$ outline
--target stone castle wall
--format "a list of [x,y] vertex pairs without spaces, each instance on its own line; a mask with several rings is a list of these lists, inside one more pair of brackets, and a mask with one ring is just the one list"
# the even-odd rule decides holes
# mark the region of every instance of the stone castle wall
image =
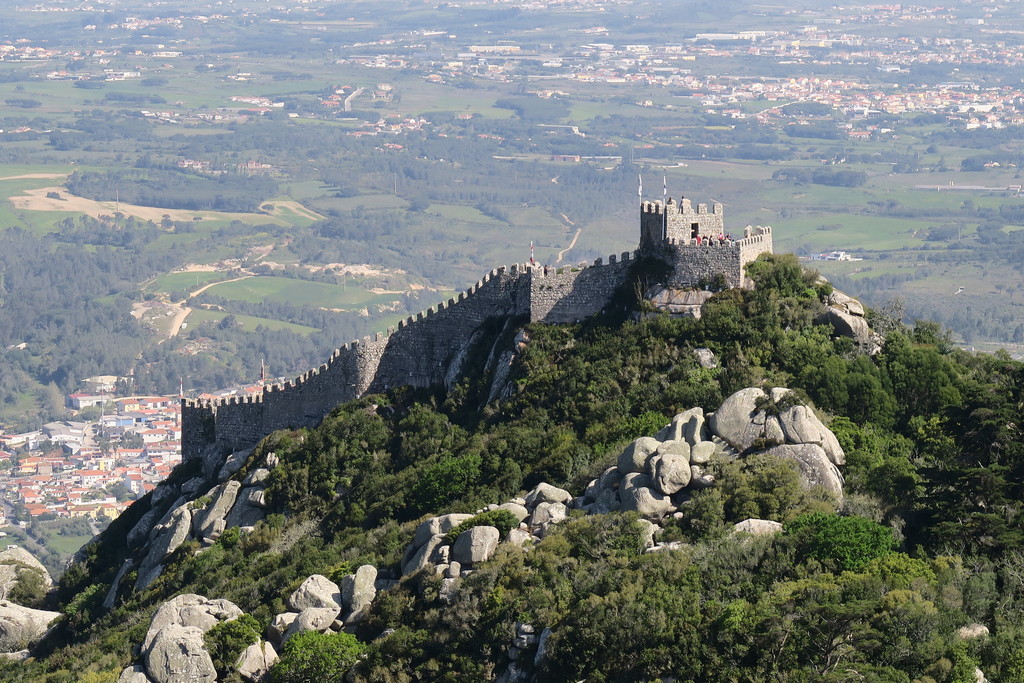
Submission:
[[[182,459],[200,457],[213,446],[224,452],[248,448],[275,430],[316,426],[336,404],[405,384],[416,387],[451,386],[462,374],[462,365],[472,345],[493,322],[502,324],[517,317],[533,322],[572,323],[599,312],[607,306],[618,288],[627,282],[630,269],[640,256],[662,259],[672,268],[667,284],[673,287],[694,287],[722,272],[731,287],[747,287],[744,266],[762,253],[773,251],[771,227],[747,228],[743,239],[722,243],[703,239],[724,233],[722,205],[716,204],[710,213],[702,203],[695,211],[685,198],[677,206],[669,201],[667,226],[670,238],[664,236],[666,222],[661,202],[644,202],[641,207],[641,249],[585,265],[556,268],[518,264],[497,268],[460,295],[403,321],[386,334],[353,342],[334,351],[326,363],[282,384],[267,385],[260,394],[209,401],[182,400]],[[702,237],[702,244],[690,238],[695,228]]]
[[444,385],[453,364],[460,360],[475,334],[490,320],[527,315],[529,310],[529,286],[527,268],[516,263],[510,268],[502,267],[493,271],[474,286],[458,297],[409,319],[388,337],[375,371],[373,382],[361,393],[383,391],[396,386],[408,385],[422,387]]
[[708,283],[718,274],[724,275],[729,287],[745,288],[751,285],[745,274],[745,266],[756,259],[761,253],[773,253],[772,228],[765,226],[747,229],[747,236],[737,241],[702,240],[701,245],[690,239],[679,241],[671,240],[660,248],[658,256],[673,267],[666,283],[670,287],[681,288],[696,287],[703,282]]
[[267,385],[260,394],[209,401],[183,400],[182,459],[199,458],[206,449],[214,445],[222,452],[250,447],[275,430],[315,426],[336,405],[363,395],[405,385],[424,387],[445,385],[460,372],[460,365],[475,337],[491,320],[504,321],[517,316],[535,322],[573,322],[602,311],[625,278],[632,261],[628,252],[604,262],[600,258],[591,266],[552,268],[516,264],[495,269],[462,294],[403,321],[386,335],[351,343],[335,351],[325,364],[283,384]]
[[274,430],[290,427],[313,426],[319,422],[330,408],[324,409],[355,398],[364,393],[372,380],[386,340],[379,337],[349,344],[337,349],[326,363],[284,383],[265,386],[261,394],[246,396],[235,396],[212,401],[182,400],[182,456],[184,460],[200,456],[213,443],[226,452],[249,447]]
[[530,269],[530,320],[554,323],[572,323],[599,312],[606,306],[617,289],[625,282],[628,271],[635,260],[636,253],[624,252],[620,257],[610,256],[605,264],[602,259],[597,259],[593,266],[577,268],[568,267],[559,269],[535,267]]

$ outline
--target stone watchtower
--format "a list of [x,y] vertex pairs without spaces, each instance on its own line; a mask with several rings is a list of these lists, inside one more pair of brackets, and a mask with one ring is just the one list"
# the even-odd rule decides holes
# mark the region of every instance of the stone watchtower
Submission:
[[723,204],[714,203],[709,213],[707,204],[698,204],[695,212],[689,199],[681,198],[678,204],[670,197],[665,207],[659,202],[645,202],[641,210],[641,252],[647,247],[654,247],[670,241],[681,242],[691,239],[717,237],[725,233]]
[[695,287],[710,282],[719,274],[723,275],[730,287],[747,287],[749,283],[745,276],[744,267],[762,253],[773,253],[772,228],[767,226],[747,226],[740,235],[732,235],[725,229],[723,204],[714,203],[709,212],[707,204],[698,204],[695,211],[689,199],[681,198],[677,204],[671,197],[666,201],[641,202],[640,229],[640,256],[659,258],[673,268],[666,285],[681,288]]

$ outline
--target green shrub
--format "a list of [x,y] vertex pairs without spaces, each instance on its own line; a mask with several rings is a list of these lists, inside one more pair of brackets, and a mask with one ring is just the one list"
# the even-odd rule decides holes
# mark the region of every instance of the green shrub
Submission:
[[18,580],[8,594],[6,598],[15,603],[26,607],[35,608],[41,607],[46,593],[46,586],[40,573],[34,569],[25,567],[22,564],[18,574]]
[[240,655],[247,647],[261,641],[261,631],[259,622],[252,616],[248,614],[244,614],[237,618],[217,624],[204,634],[204,643],[208,652],[219,675],[223,677],[233,671]]
[[785,534],[796,537],[806,554],[828,566],[832,566],[840,570],[859,571],[871,561],[886,556],[895,549],[896,542],[891,529],[861,517],[845,517],[817,512],[799,516],[785,526]]
[[74,628],[89,623],[100,606],[104,596],[105,588],[102,584],[91,584],[66,605],[63,611],[69,624]]
[[344,679],[346,672],[356,663],[366,647],[349,633],[325,634],[314,631],[295,634],[287,641],[281,658],[269,673],[270,683],[341,683]]
[[508,510],[498,509],[483,512],[460,524],[447,533],[442,543],[449,545],[453,543],[461,533],[473,527],[480,526],[492,526],[497,528],[502,538],[512,529],[519,527],[519,519]]
[[571,520],[560,525],[557,533],[563,535],[569,544],[568,555],[589,560],[614,557],[635,557],[643,554],[646,542],[643,525],[639,524],[639,515],[634,512],[623,512],[603,515],[593,515]]
[[481,457],[476,454],[461,456],[446,456],[425,470],[414,488],[413,494],[417,508],[424,512],[436,510],[465,494],[476,484],[480,475]]

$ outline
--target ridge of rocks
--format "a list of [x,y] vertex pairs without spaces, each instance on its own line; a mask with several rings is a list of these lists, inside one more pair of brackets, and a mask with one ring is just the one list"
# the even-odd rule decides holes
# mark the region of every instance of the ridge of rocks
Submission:
[[[245,681],[260,681],[272,665],[287,639],[302,631],[337,632],[354,628],[364,618],[378,594],[396,584],[399,578],[426,571],[441,577],[440,600],[451,603],[461,581],[504,546],[529,548],[578,509],[586,515],[635,510],[647,552],[667,552],[681,547],[679,543],[658,544],[655,539],[665,518],[678,515],[694,491],[716,485],[708,466],[713,458],[743,458],[755,452],[795,462],[806,487],[820,486],[838,502],[842,496],[844,454],[838,440],[812,411],[787,390],[751,387],[732,394],[713,414],[696,407],[678,414],[655,435],[636,438],[619,453],[614,464],[587,485],[579,495],[544,482],[522,496],[466,514],[454,513],[427,518],[417,526],[400,565],[400,575],[368,564],[334,580],[318,573],[310,576],[286,599],[287,611],[277,614],[266,628],[265,639],[246,648],[235,667]],[[143,552],[135,588],[144,588],[159,575],[168,556],[188,540],[208,547],[230,527],[245,529],[263,517],[263,485],[277,460],[273,454],[241,480],[231,478],[248,465],[252,452],[243,452],[203,464],[208,476],[160,492],[160,500],[173,502],[165,508],[152,508],[128,535]],[[177,596],[157,609],[141,647],[141,661],[123,671],[118,683],[167,683],[217,680],[213,664],[203,642],[203,634],[217,624],[241,616],[241,610],[231,602],[190,594]],[[525,674],[524,652],[536,646],[535,657],[541,658],[546,633],[537,634],[522,624],[509,650],[509,664],[501,679],[512,683]],[[490,510],[507,510],[519,524],[505,532],[489,524],[471,525],[475,516]],[[770,520],[746,520],[735,525],[734,533],[777,534],[782,526]],[[471,523],[451,542],[448,532]]]

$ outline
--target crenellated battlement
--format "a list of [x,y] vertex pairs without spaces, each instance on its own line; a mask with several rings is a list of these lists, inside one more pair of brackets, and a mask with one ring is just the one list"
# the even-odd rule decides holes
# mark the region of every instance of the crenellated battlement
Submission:
[[693,204],[683,197],[678,202],[642,201],[639,248],[581,264],[558,267],[520,263],[494,268],[463,292],[402,320],[382,334],[353,341],[334,350],[326,362],[287,381],[265,385],[259,393],[208,400],[182,399],[183,459],[201,457],[210,447],[225,452],[250,447],[275,430],[315,426],[337,404],[397,386],[451,386],[464,374],[462,364],[485,330],[502,328],[511,320],[554,323],[574,322],[604,310],[619,288],[630,281],[629,271],[642,258],[657,258],[672,267],[666,285],[689,288],[723,274],[731,287],[747,286],[743,268],[759,254],[772,251],[772,229],[766,226],[748,227],[736,238],[725,231],[723,204]]
[[724,206],[717,202],[709,206],[703,203],[698,204],[695,209],[690,199],[683,197],[677,202],[670,197],[665,201],[641,201],[641,237],[640,246],[642,251],[648,251],[671,241],[682,242],[687,239],[706,238],[725,236]]
[[708,205],[704,203],[698,204],[696,211],[694,211],[691,200],[684,197],[677,204],[672,198],[668,198],[667,203],[657,200],[646,200],[641,203],[641,210],[645,213],[657,215],[662,215],[666,205],[670,213],[674,211],[679,214],[688,215],[695,214],[699,215],[708,213],[718,215],[723,214],[723,205],[720,203],[713,203],[710,213],[708,210]]
[[183,399],[183,459],[198,457],[213,445],[223,452],[248,447],[276,429],[314,426],[337,404],[370,393],[402,385],[426,387],[444,384],[476,336],[489,320],[515,318],[549,322],[576,321],[600,311],[624,279],[624,273],[637,255],[626,252],[577,267],[552,268],[520,263],[494,268],[463,292],[400,321],[384,333],[353,341],[334,350],[326,362],[293,378],[264,386],[258,394],[206,400]]
[[[773,235],[771,226],[748,226],[744,229],[741,237],[736,238],[723,228],[708,236],[699,231],[681,236],[677,233],[669,233],[661,243],[648,246],[648,253],[666,262],[673,267],[666,284],[679,288],[696,287],[722,276],[730,287],[749,287],[744,268],[760,254],[773,252]],[[719,205],[715,205],[715,214],[721,213]]]

